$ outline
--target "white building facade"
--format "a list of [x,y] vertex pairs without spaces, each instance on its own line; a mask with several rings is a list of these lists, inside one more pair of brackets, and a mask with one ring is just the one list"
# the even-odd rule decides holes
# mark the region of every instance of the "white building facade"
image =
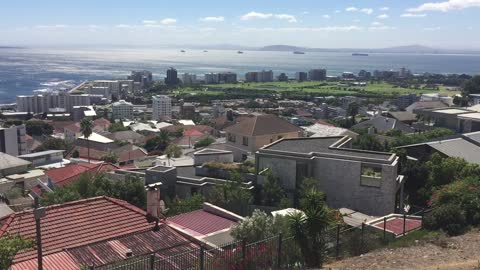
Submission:
[[155,120],[159,120],[163,117],[171,117],[172,113],[172,102],[171,98],[165,95],[156,95],[158,96],[153,96],[152,101],[152,119]]
[[112,113],[113,119],[124,119],[133,120],[134,116],[133,115],[133,104],[125,101],[126,100],[121,100],[112,104]]

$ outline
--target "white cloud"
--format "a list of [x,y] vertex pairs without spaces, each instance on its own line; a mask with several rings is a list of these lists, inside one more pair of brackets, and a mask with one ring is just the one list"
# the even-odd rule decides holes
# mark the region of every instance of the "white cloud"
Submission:
[[246,20],[263,19],[267,19],[272,17],[274,15],[271,13],[262,13],[251,11],[253,12],[250,12],[241,16],[241,20]]
[[380,22],[375,21],[370,24],[373,26],[379,26],[383,24]]
[[285,20],[291,23],[297,22],[296,18],[295,17],[295,16],[287,14],[276,14],[278,15],[274,15],[274,17],[281,20]]
[[439,2],[433,2],[425,3],[415,8],[412,8],[408,9],[408,12],[415,12],[434,11],[438,11],[447,12],[451,10],[457,10],[474,7],[480,7],[480,0],[447,0],[449,1]]
[[217,16],[219,17],[211,16],[209,17],[205,17],[200,19],[200,21],[207,22],[222,22],[226,19],[222,16]]
[[262,19],[266,19],[275,18],[281,20],[285,20],[291,23],[297,22],[296,17],[292,15],[286,14],[279,14],[265,13],[261,13],[252,11],[248,13],[241,16],[241,20],[249,20]]
[[385,19],[389,18],[389,15],[385,14],[382,14],[376,17],[379,19]]
[[342,32],[359,31],[365,29],[363,28],[358,26],[352,25],[350,26],[337,26],[315,27],[298,27],[276,28],[240,28],[241,31],[246,32],[266,32],[264,31],[273,32]]
[[389,9],[389,7],[382,7],[378,10],[384,11],[388,11]]
[[307,11],[302,12],[303,15],[308,15],[310,13]]
[[418,18],[426,17],[427,15],[428,14],[423,14],[409,13],[405,13],[400,16],[402,17]]
[[332,17],[330,15],[326,14],[321,16],[325,19],[329,19]]
[[133,28],[133,26],[131,25],[124,24],[120,24],[115,26],[117,28]]
[[166,18],[164,19],[163,19],[159,22],[162,24],[167,25],[174,24],[178,21],[176,19],[172,18]]
[[369,15],[373,13],[373,9],[369,8],[364,8],[359,11],[361,12]]
[[367,29],[370,31],[382,31],[395,30],[396,28],[396,27],[381,25],[379,26],[372,26]]
[[204,32],[209,32],[216,31],[216,28],[209,27],[205,27],[203,28],[199,28],[199,31]]
[[145,24],[157,24],[157,21],[153,20],[143,20],[142,23]]
[[428,27],[422,29],[425,31],[436,31],[441,30],[441,27],[437,27],[439,26],[435,27]]
[[335,13],[340,13],[342,11],[338,10],[335,10]]
[[373,9],[369,8],[364,8],[360,9],[352,6],[353,7],[347,7],[345,10],[348,12],[359,12],[364,13],[368,15],[372,14],[374,11]]
[[35,28],[42,29],[61,29],[66,28],[69,26],[62,24],[57,24],[55,25],[39,25],[35,26]]

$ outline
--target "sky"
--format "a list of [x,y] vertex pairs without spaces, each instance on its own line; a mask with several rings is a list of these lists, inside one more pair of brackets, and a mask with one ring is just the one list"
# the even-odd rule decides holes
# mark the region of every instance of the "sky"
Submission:
[[349,0],[294,0],[183,0],[179,1],[151,0],[17,0],[1,2],[0,10],[0,46],[18,45],[25,46],[51,46],[94,45],[136,46],[233,44],[247,46],[259,46],[282,44],[320,48],[378,48],[416,44],[438,48],[465,49],[480,49],[480,0]]

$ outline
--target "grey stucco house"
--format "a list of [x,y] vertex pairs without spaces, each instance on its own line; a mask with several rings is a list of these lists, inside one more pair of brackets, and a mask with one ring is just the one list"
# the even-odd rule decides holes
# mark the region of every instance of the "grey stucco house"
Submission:
[[[275,176],[279,177],[282,186],[291,197],[301,186],[304,177],[311,177],[317,179],[319,190],[326,193],[327,203],[332,208],[349,208],[370,215],[381,216],[397,212],[403,208],[403,176],[398,175],[398,158],[395,154],[357,150],[349,148],[351,144],[352,139],[346,136],[310,138],[301,138],[283,139],[263,147],[256,152],[256,171],[261,174],[266,168],[271,168]],[[258,177],[258,184],[262,185],[262,177]]]

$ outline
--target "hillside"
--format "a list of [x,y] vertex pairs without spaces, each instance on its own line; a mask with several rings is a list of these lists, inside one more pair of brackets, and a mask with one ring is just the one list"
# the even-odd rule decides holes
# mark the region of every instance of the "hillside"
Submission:
[[413,241],[413,246],[408,247],[384,249],[378,250],[358,257],[354,257],[325,265],[323,269],[340,270],[355,270],[359,269],[380,270],[399,270],[403,269],[414,270],[475,270],[480,269],[480,233],[477,229],[464,235],[450,238],[443,238],[432,240],[421,240]]

